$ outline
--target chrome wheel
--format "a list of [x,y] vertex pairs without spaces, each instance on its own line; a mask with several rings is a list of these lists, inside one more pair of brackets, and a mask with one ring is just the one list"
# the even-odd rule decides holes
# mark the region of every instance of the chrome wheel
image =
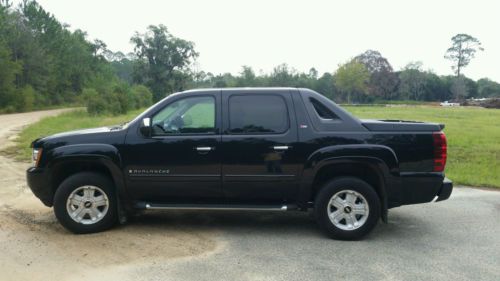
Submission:
[[90,186],[82,186],[75,189],[68,197],[66,207],[68,214],[75,222],[87,225],[96,223],[103,219],[107,213],[109,208],[109,201],[107,196],[103,190],[98,187],[88,185]]
[[365,224],[369,215],[369,206],[367,200],[358,192],[351,190],[343,190],[338,192],[332,196],[327,206],[328,217],[335,227],[344,230],[354,230],[359,228]]

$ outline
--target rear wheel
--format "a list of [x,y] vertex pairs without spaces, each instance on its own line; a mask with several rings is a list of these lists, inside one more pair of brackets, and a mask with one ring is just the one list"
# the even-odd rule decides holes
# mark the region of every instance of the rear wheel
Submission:
[[380,201],[378,196],[374,189],[367,183],[357,178],[349,177],[344,177],[330,181],[323,186],[316,197],[314,210],[316,219],[321,228],[331,237],[335,239],[346,240],[356,240],[361,238],[370,232],[376,225],[380,217]]
[[83,172],[71,176],[62,182],[56,192],[54,200],[54,212],[59,222],[67,229],[75,233],[92,233],[105,230],[113,226],[117,220],[117,207],[113,184],[110,179],[98,173],[87,172]]

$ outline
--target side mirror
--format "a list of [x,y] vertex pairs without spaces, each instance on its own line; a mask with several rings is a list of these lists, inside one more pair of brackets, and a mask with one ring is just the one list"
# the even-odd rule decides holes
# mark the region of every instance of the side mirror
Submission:
[[146,137],[150,137],[151,135],[152,130],[151,127],[151,118],[143,118],[142,121],[140,128],[140,132],[142,135]]

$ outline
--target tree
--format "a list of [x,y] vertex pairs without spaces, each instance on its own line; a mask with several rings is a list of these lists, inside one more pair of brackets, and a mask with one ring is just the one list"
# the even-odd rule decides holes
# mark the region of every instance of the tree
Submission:
[[399,87],[400,95],[408,100],[414,99],[415,100],[421,100],[423,95],[425,91],[425,83],[426,79],[425,74],[422,70],[422,62],[412,62],[407,64],[401,72],[399,76],[401,82]]
[[254,70],[249,66],[242,66],[242,70],[240,73],[239,77],[236,78],[236,86],[241,87],[248,87],[257,86],[256,76]]
[[313,89],[314,90],[333,100],[337,101],[335,102],[340,102],[339,97],[335,95],[337,89],[335,87],[334,78],[332,74],[330,73],[324,73],[315,83]]
[[468,90],[467,85],[465,79],[461,76],[457,77],[455,77],[452,82],[452,84],[450,90],[456,100],[463,100],[467,97],[468,93]]
[[370,79],[368,87],[370,94],[380,97],[387,100],[391,100],[395,92],[399,82],[398,75],[394,72],[392,67],[388,60],[380,54],[380,52],[373,50],[368,50],[353,59],[363,64],[367,68],[370,73]]
[[467,34],[458,34],[451,38],[452,42],[452,46],[446,51],[445,58],[451,60],[453,64],[452,68],[455,72],[456,76],[459,77],[461,73],[461,69],[469,64],[472,58],[474,58],[477,51],[484,51],[479,40]]
[[312,79],[317,80],[318,78],[318,71],[313,67],[311,68],[310,69],[308,75],[309,78]]
[[4,108],[10,105],[15,106],[12,104],[15,93],[15,77],[19,74],[21,70],[21,66],[19,62],[16,62],[11,59],[11,52],[6,46],[0,39],[0,108]]
[[122,59],[110,61],[110,64],[113,71],[116,76],[121,79],[131,84],[133,83],[132,75],[134,68],[134,63],[136,62],[126,57],[123,57]]
[[359,96],[363,96],[367,92],[368,88],[368,83],[370,78],[370,74],[368,70],[365,65],[355,60],[352,60],[340,66],[337,70],[334,75],[335,84],[338,90],[346,94],[348,103],[351,103],[351,96],[355,95]]
[[284,63],[275,67],[269,78],[269,80],[270,86],[285,87],[292,87],[295,85],[292,85],[293,81],[295,80],[294,77],[296,73],[296,69],[292,69],[285,63]]
[[426,71],[424,73],[425,81],[424,85],[425,91],[422,98],[428,101],[442,101],[449,100],[451,96],[450,97],[449,86],[446,80],[432,72]]
[[137,57],[137,62],[134,69],[134,82],[146,84],[153,92],[155,101],[164,97],[166,93],[178,90],[172,82],[177,71],[180,72],[184,71],[198,55],[194,48],[194,43],[176,37],[169,33],[166,26],[162,25],[156,26],[150,25],[147,32],[143,34],[137,33],[131,38],[131,42],[135,45],[134,50]]
[[477,81],[478,91],[479,98],[480,97],[500,97],[500,84],[487,78],[482,78]]

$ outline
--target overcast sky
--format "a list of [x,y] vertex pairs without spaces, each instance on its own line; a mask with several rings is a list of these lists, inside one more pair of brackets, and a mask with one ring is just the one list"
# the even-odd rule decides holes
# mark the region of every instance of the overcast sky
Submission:
[[202,1],[184,0],[180,1],[126,0],[39,0],[40,4],[60,20],[71,25],[72,29],[79,28],[87,32],[91,39],[97,38],[103,40],[111,50],[127,52],[134,50],[129,40],[135,31],[144,32],[149,24],[165,24],[174,36],[195,42],[195,48],[200,54],[198,61],[200,69],[217,73],[229,72],[238,73],[243,65],[250,65],[257,71],[270,72],[274,66],[285,62],[300,71],[307,71],[313,66],[321,72],[334,72],[338,65],[368,49],[378,50],[387,58],[397,71],[411,61],[422,61],[425,69],[430,69],[439,74],[451,74],[450,62],[442,57],[451,43],[451,37],[458,33],[467,33],[479,39],[485,48],[485,52],[480,52],[463,73],[474,79],[485,77],[500,81],[500,5],[493,1],[476,0],[472,1],[444,0],[424,1],[350,1],[316,0],[298,1],[224,0]]

